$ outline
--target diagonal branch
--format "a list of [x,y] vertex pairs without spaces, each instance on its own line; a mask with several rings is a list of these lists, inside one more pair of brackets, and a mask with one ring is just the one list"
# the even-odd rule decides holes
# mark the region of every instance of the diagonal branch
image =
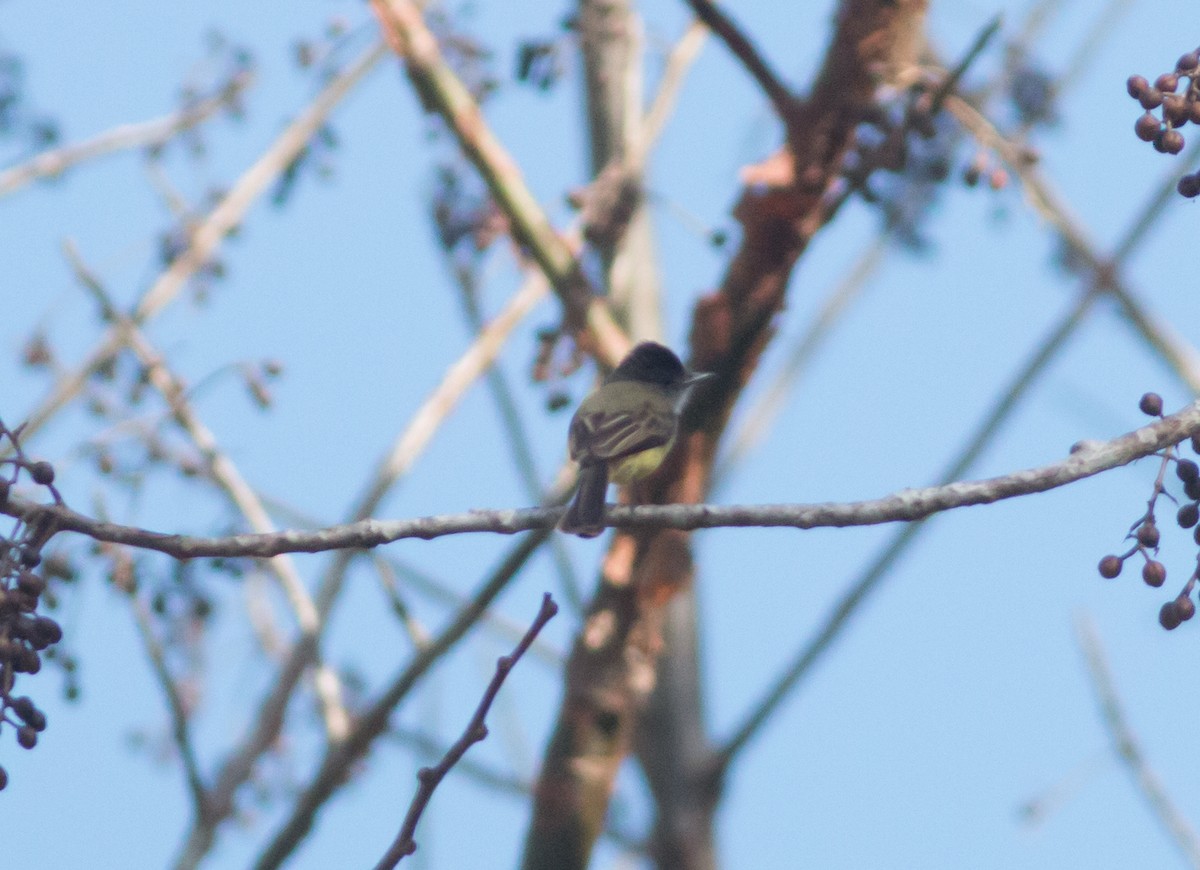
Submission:
[[119,151],[161,145],[181,133],[199,125],[222,109],[234,103],[253,82],[254,76],[247,70],[237,74],[216,93],[187,105],[175,112],[157,119],[119,126],[86,140],[39,153],[27,161],[0,172],[0,198],[13,193],[28,184],[40,178],[57,177],[82,162]]
[[372,0],[372,6],[390,47],[405,60],[407,74],[424,102],[443,118],[465,154],[483,178],[494,200],[511,222],[513,236],[530,252],[563,302],[569,326],[575,331],[586,328],[592,352],[613,365],[624,355],[629,343],[602,301],[594,296],[587,280],[582,273],[575,254],[553,228],[511,157],[487,125],[479,106],[443,57],[416,4],[410,0]]
[[417,775],[419,785],[397,837],[376,866],[376,870],[391,870],[406,856],[416,851],[415,831],[421,817],[439,783],[463,757],[471,746],[487,737],[488,730],[484,721],[507,676],[544,627],[559,611],[548,592],[543,598],[541,607],[534,621],[511,654],[498,659],[495,673],[462,735],[446,752],[436,766],[420,768]]
[[687,4],[699,19],[713,31],[727,46],[756,81],[773,105],[778,116],[786,122],[792,114],[797,101],[789,89],[752,42],[735,21],[710,0],[686,0]]
[[1080,642],[1103,721],[1111,739],[1114,752],[1127,769],[1152,812],[1166,830],[1174,844],[1191,867],[1200,869],[1200,838],[1186,818],[1175,806],[1161,781],[1146,759],[1126,718],[1102,647],[1094,625],[1090,620],[1080,619],[1077,628]]

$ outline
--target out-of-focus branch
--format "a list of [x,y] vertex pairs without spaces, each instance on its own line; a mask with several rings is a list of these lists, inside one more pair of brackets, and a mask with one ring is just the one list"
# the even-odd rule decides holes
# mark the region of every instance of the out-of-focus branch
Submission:
[[194,818],[202,818],[207,812],[207,790],[204,784],[189,727],[189,712],[178,686],[168,667],[163,647],[155,633],[150,613],[145,603],[133,592],[129,597],[130,606],[138,631],[151,663],[154,674],[166,699],[171,718],[173,739],[179,752],[192,801]]
[[180,133],[197,126],[237,100],[253,82],[255,76],[249,71],[242,71],[233,76],[217,93],[194,102],[168,115],[148,121],[119,126],[86,140],[39,153],[27,161],[0,172],[0,197],[7,196],[39,178],[57,177],[80,163],[122,150],[151,147],[165,143]]
[[568,325],[575,331],[586,329],[590,351],[613,366],[628,350],[628,341],[600,298],[595,297],[580,268],[575,254],[553,228],[533,194],[525,184],[521,172],[486,123],[476,101],[445,60],[417,5],[409,0],[372,0],[372,7],[390,47],[404,59],[408,75],[424,104],[442,116],[466,156],[480,173],[496,203],[507,216],[517,241],[528,249],[563,302]]
[[543,628],[558,613],[558,607],[547,592],[536,618],[511,654],[498,659],[495,673],[462,735],[447,751],[435,766],[421,768],[417,775],[419,785],[397,837],[376,866],[376,870],[391,870],[406,856],[416,851],[415,831],[420,818],[441,781],[474,744],[486,738],[488,731],[485,722],[488,712],[507,676]]
[[[224,238],[238,226],[247,211],[306,146],[337,105],[388,51],[380,40],[330,81],[247,171],[239,178],[220,202],[192,231],[187,248],[177,256],[142,297],[129,319],[140,327],[169,303],[205,263],[209,262]],[[122,344],[120,330],[113,326],[78,368],[57,383],[51,393],[27,419],[26,437],[30,436],[83,389],[89,378],[120,351]]]
[[1146,759],[1131,728],[1128,723],[1098,636],[1091,619],[1080,619],[1077,625],[1079,638],[1103,721],[1111,739],[1114,753],[1127,769],[1155,817],[1159,820],[1182,855],[1191,867],[1200,869],[1200,838],[1186,818],[1175,806],[1163,784]]
[[995,152],[1020,181],[1028,204],[1054,230],[1066,252],[1077,259],[1094,275],[1099,286],[1117,302],[1125,318],[1148,346],[1167,363],[1194,394],[1200,394],[1200,357],[1193,346],[1148,312],[1121,277],[1120,266],[1140,243],[1162,214],[1167,203],[1175,197],[1175,181],[1200,161],[1200,148],[1193,148],[1171,176],[1172,183],[1162,186],[1140,211],[1108,259],[1100,253],[1066,203],[1036,166],[1029,161],[1023,146],[1007,138],[976,108],[960,97],[951,96],[945,106],[981,144]]
[[[442,380],[421,405],[375,471],[367,488],[357,499],[350,515],[355,519],[364,519],[372,515],[396,481],[407,473],[430,442],[433,436],[470,387],[491,368],[511,333],[545,296],[548,286],[540,273],[531,273],[520,289],[508,302],[500,313],[483,327],[468,348],[446,372]],[[323,602],[329,599],[329,592],[323,591]]]
[[688,5],[700,20],[712,30],[728,47],[752,76],[772,103],[779,117],[786,122],[790,118],[795,101],[791,91],[783,82],[742,29],[711,0],[687,0]]

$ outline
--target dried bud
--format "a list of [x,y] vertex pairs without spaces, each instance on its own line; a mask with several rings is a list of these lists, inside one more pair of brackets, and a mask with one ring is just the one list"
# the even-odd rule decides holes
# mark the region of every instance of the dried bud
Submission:
[[1139,404],[1139,409],[1145,414],[1152,416],[1161,416],[1163,409],[1163,400],[1158,394],[1151,392],[1147,392],[1141,398]]
[[1100,562],[1098,568],[1100,575],[1107,579],[1114,579],[1120,574],[1123,564],[1121,558],[1115,555],[1106,555]]
[[1167,576],[1167,572],[1165,567],[1162,562],[1152,560],[1146,563],[1142,571],[1142,576],[1145,583],[1152,587],[1161,587],[1165,581]]

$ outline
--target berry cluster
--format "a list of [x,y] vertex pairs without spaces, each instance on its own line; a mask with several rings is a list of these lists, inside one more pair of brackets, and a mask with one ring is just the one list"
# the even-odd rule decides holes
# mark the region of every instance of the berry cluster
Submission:
[[[17,520],[11,533],[0,539],[0,732],[7,725],[15,728],[18,744],[28,750],[35,746],[40,732],[46,727],[46,717],[28,697],[13,694],[18,674],[36,674],[42,667],[42,653],[62,639],[62,630],[55,620],[36,612],[46,587],[46,577],[35,570],[42,562],[42,549],[54,530],[48,523]],[[10,431],[0,421],[0,448],[10,448],[15,455],[0,460],[0,506],[8,501],[12,488],[23,474],[34,483],[49,490],[56,503],[61,503],[61,497],[53,485],[55,473],[50,462],[29,460],[20,448],[17,432]],[[0,766],[0,790],[7,784],[7,772]]]
[[[1133,75],[1127,81],[1127,91],[1146,111],[1135,123],[1135,134],[1144,141],[1152,143],[1154,148],[1161,153],[1177,154],[1183,150],[1185,141],[1180,129],[1188,123],[1200,124],[1200,48],[1179,57],[1174,71],[1160,74],[1152,84],[1142,75]],[[1183,176],[1178,183],[1178,193],[1190,198],[1200,195],[1200,172]]]
[[[1174,445],[1162,452],[1162,462],[1146,512],[1132,525],[1128,537],[1134,540],[1133,546],[1122,555],[1109,554],[1100,560],[1098,568],[1100,575],[1111,580],[1120,574],[1126,560],[1138,553],[1143,559],[1142,578],[1147,585],[1156,588],[1163,586],[1167,578],[1167,568],[1157,558],[1161,532],[1156,523],[1155,507],[1159,496],[1163,495],[1179,505],[1175,519],[1180,528],[1193,530],[1193,540],[1200,546],[1200,466],[1193,460],[1179,457]],[[1200,577],[1200,557],[1196,567],[1176,597],[1163,605],[1159,613],[1159,622],[1166,630],[1173,630],[1196,614],[1196,605],[1190,596]],[[1139,407],[1144,414],[1162,417],[1163,403],[1161,397],[1154,393],[1146,393],[1140,400]],[[1165,484],[1168,469],[1173,464],[1185,498],[1180,501],[1166,491]],[[1192,451],[1200,454],[1200,435],[1194,435],[1191,440]]]

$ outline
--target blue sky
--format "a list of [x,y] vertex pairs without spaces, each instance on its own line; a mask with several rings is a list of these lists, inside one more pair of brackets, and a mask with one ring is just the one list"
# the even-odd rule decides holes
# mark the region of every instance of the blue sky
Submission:
[[[1154,592],[1130,574],[1103,582],[1093,568],[1143,510],[1156,470],[1148,461],[1060,491],[935,518],[827,657],[746,752],[731,777],[719,823],[720,851],[728,867],[1172,867],[1178,856],[1109,749],[1072,626],[1082,614],[1096,622],[1131,722],[1151,763],[1187,817],[1200,810],[1200,761],[1180,746],[1200,712],[1192,684],[1194,625],[1166,635],[1155,614],[1193,564],[1191,535],[1163,528],[1168,587]],[[335,522],[406,420],[471,340],[435,247],[426,206],[438,149],[397,64],[387,61],[337,109],[333,178],[303,178],[285,209],[260,202],[221,252],[229,273],[203,307],[181,297],[148,331],[196,390],[195,406],[254,487],[323,522]],[[804,373],[770,435],[720,494],[725,503],[864,499],[933,481],[1015,372],[1080,293],[1080,281],[1053,265],[1054,244],[1016,188],[997,193],[950,184],[929,221],[927,253],[889,250],[882,268]],[[0,736],[0,761],[10,772],[3,847],[13,866],[161,866],[174,854],[190,812],[178,768],[155,754],[168,745],[166,716],[124,601],[91,570],[63,605],[69,647],[82,658],[83,701],[62,705],[54,671],[21,683],[49,711],[50,727],[33,753]],[[243,123],[220,119],[205,127],[205,161],[172,150],[163,167],[189,201],[238,177],[315,91],[291,60],[295,39],[317,37],[330,15],[370,27],[360,4],[192,4],[51,5],[5,2],[0,46],[24,57],[30,101],[59,118],[66,142],[167,112],[212,29],[254,49],[258,71]],[[40,326],[65,361],[79,361],[100,333],[93,303],[75,284],[59,247],[69,237],[122,303],[131,303],[157,274],[157,235],[169,217],[137,154],[120,154],[0,200],[0,416],[11,426],[35,408],[48,383],[18,364],[25,337]],[[715,530],[696,535],[709,721],[715,738],[727,735],[896,528],[840,530]],[[779,138],[766,103],[720,45],[706,45],[650,167],[671,343],[682,348],[692,302],[719,281],[727,257],[677,216],[684,210],[703,226],[730,229],[739,168],[769,153]],[[1113,245],[1172,163],[1132,137],[1138,110],[1123,88],[1131,72],[1154,77],[1193,45],[1178,38],[1195,11],[1179,0],[1125,12],[1064,99],[1061,125],[1037,138],[1043,167],[1102,252]],[[983,477],[1056,460],[1078,439],[1111,437],[1143,423],[1137,397],[1155,388],[1175,410],[1191,397],[1104,301],[1020,405],[970,477]],[[379,514],[394,518],[526,503],[491,396],[477,384]],[[154,529],[218,534],[227,520],[221,500],[158,472],[133,499],[96,476],[74,446],[111,433],[77,407],[61,415],[30,447],[55,462],[69,503]],[[563,193],[586,180],[576,69],[550,94],[505,82],[487,115],[555,221],[570,220]],[[396,830],[414,785],[412,756],[387,742],[370,755],[368,769],[329,809],[292,867],[360,866],[376,859]],[[510,866],[519,851],[528,805],[452,774],[417,832],[425,867]],[[212,676],[195,726],[206,771],[244,725],[244,703],[268,685],[233,582],[212,580],[222,616],[202,654]],[[761,395],[824,299],[875,237],[877,216],[855,203],[814,243],[797,270],[778,335],[746,399]],[[1200,315],[1188,272],[1197,206],[1176,197],[1123,273],[1145,305],[1192,343]],[[410,649],[366,565],[356,569],[329,636],[328,658],[376,687],[406,661]],[[513,674],[494,713],[493,736],[471,756],[527,776],[536,768],[561,690],[557,671],[530,658]],[[477,632],[398,710],[397,721],[452,739],[469,715],[507,638]],[[825,45],[831,4],[745,3],[736,14],[786,76],[803,83]],[[515,387],[545,481],[564,455],[567,415],[545,413],[545,391],[527,382],[537,329],[558,320],[549,300],[512,337],[500,365]],[[511,544],[504,538],[467,536],[387,548],[465,594]],[[465,26],[491,44],[506,75],[522,38],[552,35],[567,6],[475,3]],[[956,58],[1000,7],[1012,36],[1029,4],[935,4],[930,29],[942,53]],[[1096,4],[1065,2],[1033,51],[1049,72],[1062,70],[1096,17]],[[209,866],[244,867],[279,814],[246,798],[242,824],[226,828]],[[500,599],[497,611],[519,624],[532,619],[543,590],[559,591],[551,560],[543,553]],[[228,364],[269,357],[285,364],[270,413],[255,409]],[[487,260],[484,308],[495,313],[521,280],[502,244]],[[660,57],[686,24],[681,3],[646,6],[648,42]],[[1017,808],[1074,776],[1079,780],[1039,827],[1022,824]],[[274,777],[302,782],[312,760],[310,734],[268,767]],[[646,810],[633,769],[621,781],[628,828],[644,829]],[[588,588],[604,544],[567,542]],[[544,637],[565,650],[579,621],[564,611]],[[435,630],[446,610],[414,594],[415,613]],[[305,578],[317,577],[327,557],[299,558]],[[595,866],[622,866],[613,847],[602,846]],[[564,385],[576,400],[589,384],[582,372]],[[999,65],[995,48],[978,65],[982,76]]]

